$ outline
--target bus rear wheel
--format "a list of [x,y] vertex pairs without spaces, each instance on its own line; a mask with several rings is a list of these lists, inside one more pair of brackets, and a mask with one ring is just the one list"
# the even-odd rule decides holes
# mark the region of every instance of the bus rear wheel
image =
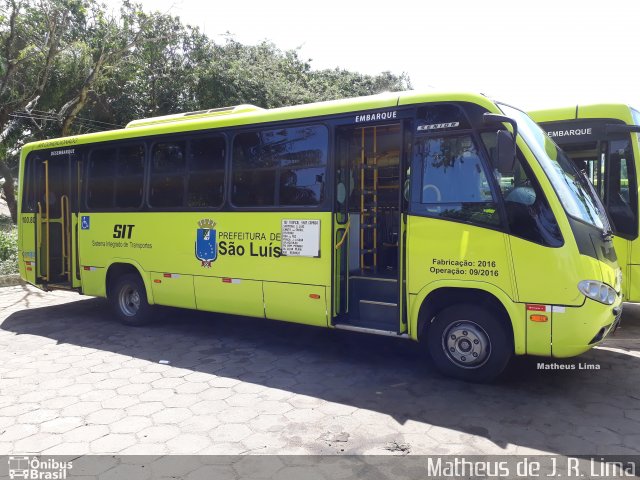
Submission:
[[490,382],[499,376],[505,369],[513,353],[513,342],[503,320],[496,312],[468,304],[448,307],[439,312],[428,330],[427,345],[431,356],[436,366],[443,374],[467,381],[478,382]]
[[134,274],[125,274],[116,279],[110,289],[109,300],[114,311],[121,322],[126,325],[135,326],[141,326],[150,323],[153,319],[153,308],[148,302],[144,284],[138,275]]

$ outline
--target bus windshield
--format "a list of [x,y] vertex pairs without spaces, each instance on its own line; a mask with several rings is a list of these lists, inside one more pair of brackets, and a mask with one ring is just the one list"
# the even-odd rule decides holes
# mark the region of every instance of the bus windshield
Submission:
[[517,121],[518,131],[529,146],[550,180],[564,207],[569,215],[579,220],[604,230],[610,230],[608,221],[601,203],[592,187],[588,183],[587,179],[581,175],[573,163],[566,155],[544,132],[536,123],[523,112],[507,105],[499,104],[504,113]]

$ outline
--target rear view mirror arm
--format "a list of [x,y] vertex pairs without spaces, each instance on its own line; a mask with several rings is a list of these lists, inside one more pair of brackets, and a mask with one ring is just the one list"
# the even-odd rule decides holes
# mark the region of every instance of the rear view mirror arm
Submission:
[[517,136],[518,130],[517,123],[515,120],[507,116],[497,114],[489,113],[484,113],[483,118],[483,124],[487,125],[499,123],[508,123],[512,126],[513,130],[513,134],[514,140]]
[[605,124],[605,130],[606,134],[625,133],[640,133],[640,125],[615,124]]

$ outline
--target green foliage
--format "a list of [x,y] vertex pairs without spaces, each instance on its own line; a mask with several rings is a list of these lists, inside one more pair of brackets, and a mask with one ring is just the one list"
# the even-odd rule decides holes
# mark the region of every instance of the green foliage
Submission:
[[324,70],[312,70],[310,62],[300,58],[297,50],[282,51],[271,42],[264,42],[256,46],[244,45],[230,38],[224,45],[214,45],[213,51],[214,55],[200,79],[197,88],[197,97],[206,104],[215,107],[246,103],[250,103],[266,108],[270,108],[378,93],[385,91],[397,91],[411,88],[407,75],[396,76],[388,72],[375,76],[361,74],[342,69]]
[[[0,102],[4,110],[0,114],[0,132],[13,119],[7,144],[18,147],[25,142],[70,133],[84,133],[112,128],[138,118],[247,103],[269,108],[411,88],[408,76],[384,72],[379,75],[365,75],[342,69],[314,70],[309,60],[301,59],[297,50],[284,51],[268,41],[255,45],[244,45],[229,36],[223,44],[215,43],[197,28],[184,25],[179,18],[158,12],[146,13],[137,5],[125,0],[117,14],[98,0],[0,0],[0,14],[4,19],[0,29],[0,82]],[[1,154],[14,168],[17,160],[16,148],[9,148]],[[24,113],[25,106],[37,97],[37,104]]]
[[245,45],[229,37],[222,43],[215,43],[197,28],[183,24],[179,18],[158,12],[144,13],[139,5],[124,0],[118,13],[99,0],[0,0],[0,168],[4,165],[16,175],[20,147],[26,142],[61,136],[116,128],[124,125],[133,119],[247,103],[269,108],[411,88],[408,76],[384,72],[378,75],[366,75],[342,69],[314,70],[310,61],[300,57],[298,50],[282,50],[269,41],[254,45]]
[[18,240],[17,229],[10,224],[11,218],[0,216],[0,275],[14,274],[18,272]]

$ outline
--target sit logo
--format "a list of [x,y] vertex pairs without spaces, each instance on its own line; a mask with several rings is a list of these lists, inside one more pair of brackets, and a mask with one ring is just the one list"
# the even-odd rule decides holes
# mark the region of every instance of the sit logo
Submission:
[[67,479],[68,470],[71,470],[73,466],[71,461],[60,461],[52,458],[48,459],[43,459],[39,457],[19,456],[9,456],[8,461],[8,472],[10,480],[19,479],[48,480],[63,480]]
[[217,249],[216,232],[215,228],[216,224],[212,219],[203,219],[198,222],[199,229],[197,229],[196,234],[195,255],[197,259],[201,261],[201,266],[207,268],[211,268],[211,263],[217,259]]

